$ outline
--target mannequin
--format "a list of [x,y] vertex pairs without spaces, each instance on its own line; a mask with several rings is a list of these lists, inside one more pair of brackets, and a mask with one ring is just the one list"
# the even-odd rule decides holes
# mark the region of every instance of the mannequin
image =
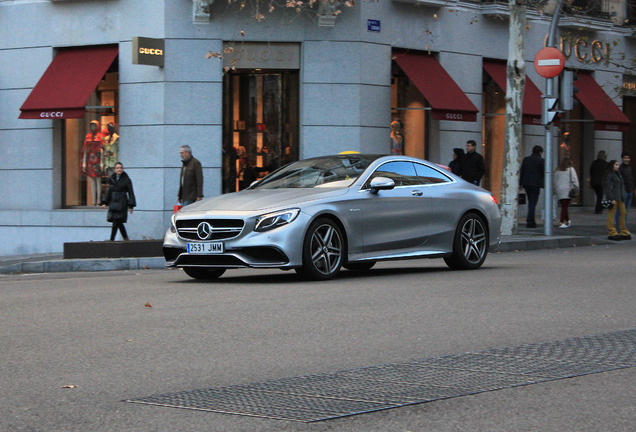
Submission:
[[107,126],[107,128],[102,131],[104,135],[103,138],[103,147],[104,151],[103,156],[103,164],[105,173],[108,177],[114,173],[114,167],[118,160],[119,135],[116,133],[115,124],[114,122],[110,122]]
[[100,122],[94,119],[89,125],[90,131],[86,136],[81,149],[80,168],[80,174],[87,176],[89,180],[91,196],[91,202],[86,205],[101,205],[101,178],[103,174],[103,160],[102,156],[103,150],[103,136],[100,130]]
[[404,139],[401,130],[401,122],[398,120],[396,120],[391,123],[391,154],[398,155],[404,155]]

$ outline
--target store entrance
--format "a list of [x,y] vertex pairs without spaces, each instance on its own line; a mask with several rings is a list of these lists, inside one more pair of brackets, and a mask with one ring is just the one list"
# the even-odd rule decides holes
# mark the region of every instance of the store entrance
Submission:
[[246,188],[254,181],[285,164],[299,159],[299,131],[298,108],[299,78],[298,71],[239,71],[224,74],[223,116],[223,193],[235,192]]

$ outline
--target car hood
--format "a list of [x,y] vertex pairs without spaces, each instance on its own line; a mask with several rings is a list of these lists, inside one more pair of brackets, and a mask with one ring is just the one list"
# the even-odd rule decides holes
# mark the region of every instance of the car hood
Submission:
[[255,211],[299,206],[303,203],[327,198],[331,198],[343,195],[347,192],[348,188],[331,188],[327,189],[315,188],[310,189],[304,188],[295,188],[293,189],[266,189],[246,190],[238,192],[221,195],[203,200],[183,208],[180,213],[200,212],[211,211]]

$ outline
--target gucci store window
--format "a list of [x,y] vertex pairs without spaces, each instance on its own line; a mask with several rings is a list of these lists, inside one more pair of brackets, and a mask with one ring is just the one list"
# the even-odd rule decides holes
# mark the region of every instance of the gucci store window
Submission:
[[114,164],[119,161],[119,151],[120,147],[118,113],[118,72],[109,70],[104,76],[87,102],[84,118],[61,120],[62,126],[61,134],[63,146],[62,153],[63,157],[62,164],[63,178],[62,200],[64,208],[69,208],[100,205],[102,196],[108,186],[108,178],[114,171]]
[[223,173],[223,193],[235,192],[247,188],[252,183],[278,168],[299,159],[299,130],[298,123],[299,75],[297,70],[243,70],[224,74]]

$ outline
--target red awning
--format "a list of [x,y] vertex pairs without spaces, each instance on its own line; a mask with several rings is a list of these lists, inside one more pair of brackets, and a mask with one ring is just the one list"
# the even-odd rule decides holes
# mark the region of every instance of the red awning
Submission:
[[582,72],[578,72],[578,80],[574,81],[574,86],[579,89],[575,96],[591,114],[595,120],[594,130],[621,131],[627,131],[630,123],[629,119],[604,91],[589,73]]
[[468,121],[476,121],[478,110],[461,89],[433,56],[415,53],[394,53],[394,59],[400,67],[431,105],[433,118],[437,120]]
[[24,119],[58,119],[83,118],[87,100],[96,89],[100,81],[118,54],[118,46],[95,46],[89,47],[60,49],[58,53],[51,63],[22,106],[19,118]]
[[[522,110],[523,116],[522,123],[526,124],[541,125],[541,92],[535,84],[527,77],[526,78]],[[507,87],[507,64],[503,62],[484,60],[483,65],[484,69],[502,91],[506,93]]]

